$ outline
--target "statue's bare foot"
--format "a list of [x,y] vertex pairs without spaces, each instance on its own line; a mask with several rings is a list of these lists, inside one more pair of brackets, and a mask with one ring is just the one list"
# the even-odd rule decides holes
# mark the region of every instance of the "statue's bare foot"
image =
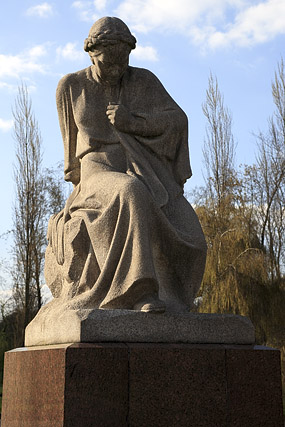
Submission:
[[154,313],[161,313],[165,312],[166,306],[165,308],[165,303],[158,298],[158,296],[150,295],[144,297],[134,305],[133,309],[145,312]]

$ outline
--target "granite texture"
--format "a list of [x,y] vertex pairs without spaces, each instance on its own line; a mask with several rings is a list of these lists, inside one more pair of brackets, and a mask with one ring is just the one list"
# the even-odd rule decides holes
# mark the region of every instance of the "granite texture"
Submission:
[[[203,275],[207,251],[205,239],[196,213],[183,195],[184,184],[191,175],[188,142],[188,121],[186,115],[167,92],[158,79],[149,70],[129,66],[129,56],[137,41],[125,23],[114,17],[103,17],[93,24],[83,47],[89,55],[92,63],[90,67],[64,76],[59,82],[56,94],[57,109],[64,148],[64,168],[65,180],[72,182],[74,190],[66,202],[64,209],[50,218],[48,229],[48,244],[45,260],[45,281],[57,302],[49,304],[49,310],[54,312],[55,326],[57,303],[69,309],[122,309],[161,313],[167,310],[178,311],[189,310],[199,289]],[[43,318],[38,316],[36,322]],[[39,328],[46,327],[40,323]]]
[[1,427],[40,426],[38,427],[57,426],[62,426],[64,421],[64,400],[65,378],[65,358],[66,346],[54,347],[27,351],[24,349],[10,351],[5,354],[3,388],[2,410],[1,419]]
[[145,313],[139,311],[129,310],[66,310],[65,307],[58,306],[57,310],[51,311],[44,307],[33,321],[26,327],[25,342],[26,346],[55,344],[73,342],[164,342],[207,343],[246,344],[253,344],[255,340],[254,329],[252,324],[248,318],[240,316],[231,315],[181,313],[165,313],[161,314]]
[[229,427],[227,423],[226,385],[226,375],[224,362],[225,358],[225,349],[213,348],[209,351],[184,345],[140,345],[132,344],[130,348],[130,409],[129,418],[130,426],[144,427],[153,426],[165,427],[174,426],[210,426]]
[[109,427],[122,426],[126,425],[126,421],[128,412],[128,351],[125,345],[100,344],[94,345],[86,345],[78,344],[67,348],[66,357],[65,405],[64,410],[64,426],[80,426],[84,427],[103,426]]
[[276,385],[281,384],[281,376],[280,355],[278,351],[269,348],[256,346],[254,352],[248,349],[238,351],[231,349],[226,350],[226,361],[228,384],[229,422],[231,426],[240,427],[248,427],[257,426],[276,427],[283,426],[282,395],[282,389]]
[[128,351],[126,345],[98,344],[77,344],[64,346],[54,346],[17,350],[6,353],[3,392],[3,401],[1,427],[91,427],[95,426],[118,427],[125,426],[128,409]]
[[2,427],[159,427],[283,427],[282,412],[280,364],[280,354],[278,350],[242,345],[180,344],[99,343],[93,344],[79,344],[26,348],[6,353],[5,362],[3,396]]

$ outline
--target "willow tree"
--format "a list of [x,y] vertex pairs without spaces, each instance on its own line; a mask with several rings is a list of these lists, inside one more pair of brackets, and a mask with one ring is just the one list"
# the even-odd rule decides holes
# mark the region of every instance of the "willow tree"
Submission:
[[249,190],[244,187],[243,177],[239,175],[234,162],[236,145],[232,131],[232,117],[230,111],[225,105],[224,98],[219,89],[217,79],[210,75],[205,102],[202,107],[206,120],[206,135],[203,152],[206,169],[205,186],[197,202],[197,212],[205,234],[208,246],[208,254],[205,272],[200,293],[200,302],[199,311],[237,313],[247,315],[253,318],[257,287],[267,279],[267,270],[266,259],[260,245],[257,233],[257,226],[252,208],[244,195]]

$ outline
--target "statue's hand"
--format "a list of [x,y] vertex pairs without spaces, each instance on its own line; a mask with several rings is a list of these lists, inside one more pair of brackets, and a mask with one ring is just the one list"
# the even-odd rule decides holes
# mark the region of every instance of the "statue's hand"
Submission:
[[110,122],[114,127],[120,131],[125,132],[131,132],[132,130],[132,126],[135,120],[135,118],[131,113],[124,105],[120,104],[111,104],[113,105],[108,105],[106,112],[108,118]]

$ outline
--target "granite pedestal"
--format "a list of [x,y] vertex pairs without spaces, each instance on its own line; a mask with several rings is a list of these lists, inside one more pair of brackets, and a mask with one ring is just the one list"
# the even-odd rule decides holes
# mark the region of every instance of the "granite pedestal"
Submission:
[[104,342],[183,343],[198,343],[211,344],[215,343],[232,344],[253,344],[255,340],[255,333],[253,325],[248,317],[230,314],[183,313],[167,312],[158,315],[153,313],[145,313],[133,310],[93,310],[89,309],[77,310],[65,310],[58,304],[49,309],[49,305],[44,306],[33,320],[27,327],[25,333],[25,345],[29,347],[43,345],[88,342]]
[[115,343],[96,343],[90,344],[78,343],[70,344],[17,349],[6,353],[5,362],[2,416],[2,427],[72,427],[128,427],[172,427],[176,426],[199,427],[283,427],[282,410],[280,364],[280,355],[278,350],[248,345],[187,344]]

